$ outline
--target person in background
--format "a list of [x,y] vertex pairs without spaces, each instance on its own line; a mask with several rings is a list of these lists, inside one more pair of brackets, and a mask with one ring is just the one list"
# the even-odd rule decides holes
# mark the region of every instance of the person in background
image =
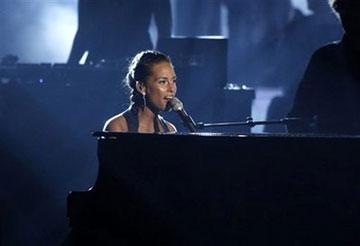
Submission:
[[255,87],[261,85],[268,85],[273,83],[269,81],[269,76],[273,69],[274,61],[278,56],[278,54],[273,54],[278,44],[284,28],[288,21],[290,11],[292,7],[289,0],[255,0],[251,1],[241,0],[222,0],[223,4],[228,8],[228,27],[229,33],[228,50],[228,71],[229,81],[234,81],[231,83],[241,83],[251,87]]
[[104,0],[79,0],[78,5],[78,28],[68,60],[68,64],[73,65],[78,64],[83,55],[88,52],[85,63],[96,65],[100,63],[111,63],[122,67],[132,55],[140,50],[152,49],[153,45],[150,38],[149,29],[151,19],[153,15],[157,28],[158,38],[171,37],[172,20],[170,4],[169,0]]
[[103,129],[104,131],[113,132],[157,133],[177,132],[175,126],[162,118],[159,113],[168,109],[170,100],[174,98],[177,90],[176,83],[176,75],[173,66],[169,57],[157,51],[149,50],[138,53],[133,59],[128,69],[125,81],[132,93],[130,98],[131,104],[127,110],[107,120]]
[[[289,21],[285,27],[277,48],[273,57],[274,67],[270,80],[276,82],[281,87],[283,94],[272,99],[271,103],[267,112],[266,120],[272,120],[284,118],[287,113],[291,110],[292,103],[294,99],[297,88],[301,80],[311,55],[320,47],[340,39],[343,35],[343,31],[341,25],[336,17],[332,12],[327,0],[308,0],[308,6],[312,13],[307,15],[295,8],[291,11]],[[265,132],[279,132],[286,133],[286,125],[267,125],[263,128]]]
[[360,134],[360,116],[358,107],[360,104],[360,15],[358,14],[360,10],[360,2],[357,0],[330,0],[329,2],[335,13],[339,17],[345,33],[339,42],[330,44],[322,47],[313,53],[302,80],[297,90],[292,109],[289,114],[290,117],[298,117],[303,120],[288,126],[288,132],[306,132],[330,134]]

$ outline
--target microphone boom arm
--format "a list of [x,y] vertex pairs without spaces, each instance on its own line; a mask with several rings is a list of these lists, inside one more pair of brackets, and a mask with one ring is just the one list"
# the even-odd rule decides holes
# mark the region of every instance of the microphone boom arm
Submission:
[[254,121],[251,117],[247,117],[246,121],[238,122],[227,122],[209,123],[197,122],[196,124],[196,128],[198,129],[202,129],[210,127],[221,127],[240,126],[244,126],[253,127],[259,125],[264,125],[283,124],[287,124],[292,122],[302,120],[299,118],[283,118],[279,120],[259,121]]

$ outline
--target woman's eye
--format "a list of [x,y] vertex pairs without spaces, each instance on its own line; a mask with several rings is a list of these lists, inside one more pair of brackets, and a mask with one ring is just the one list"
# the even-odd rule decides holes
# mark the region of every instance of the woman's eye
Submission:
[[165,80],[160,80],[159,83],[164,84],[168,81]]

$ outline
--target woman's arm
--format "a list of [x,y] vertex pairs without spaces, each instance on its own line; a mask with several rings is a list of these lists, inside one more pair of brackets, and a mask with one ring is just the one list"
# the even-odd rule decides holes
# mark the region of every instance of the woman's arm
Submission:
[[115,116],[106,121],[105,125],[104,123],[103,131],[112,132],[128,132],[128,128],[127,123],[125,117],[121,115],[116,115],[118,116]]

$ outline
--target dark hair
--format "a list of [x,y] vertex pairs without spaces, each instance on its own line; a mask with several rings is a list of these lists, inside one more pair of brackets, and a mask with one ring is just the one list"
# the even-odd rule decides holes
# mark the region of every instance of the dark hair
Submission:
[[340,10],[343,10],[345,6],[350,4],[350,3],[355,1],[351,0],[329,0],[329,3],[332,8],[337,15],[342,11]]
[[340,19],[339,12],[339,6],[338,6],[340,1],[336,0],[328,0],[329,4],[332,9],[332,10],[337,17],[339,19]]
[[145,50],[147,51],[142,51],[135,55],[129,65],[127,74],[124,81],[131,91],[131,95],[130,99],[132,103],[136,106],[143,106],[143,99],[141,93],[138,92],[136,88],[136,82],[138,81],[145,84],[152,71],[152,67],[156,64],[163,63],[161,62],[166,62],[172,64],[170,58],[166,55],[158,51],[152,50]]

